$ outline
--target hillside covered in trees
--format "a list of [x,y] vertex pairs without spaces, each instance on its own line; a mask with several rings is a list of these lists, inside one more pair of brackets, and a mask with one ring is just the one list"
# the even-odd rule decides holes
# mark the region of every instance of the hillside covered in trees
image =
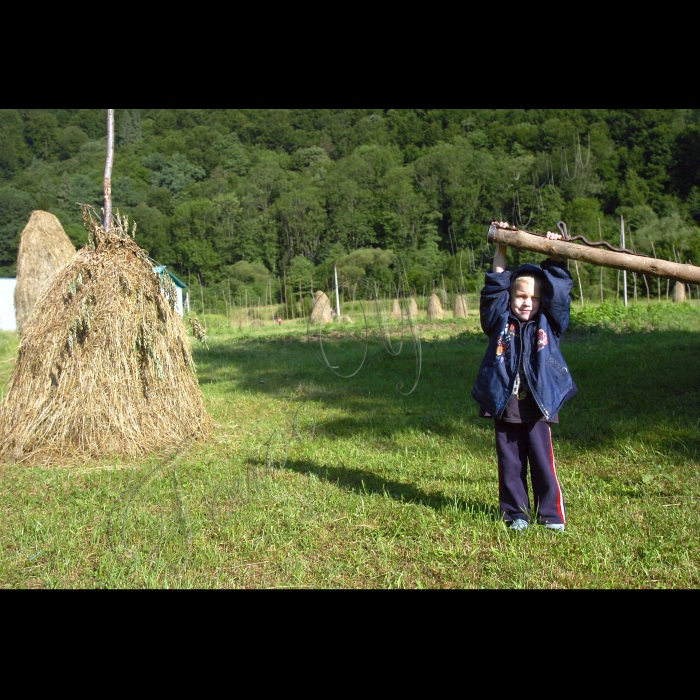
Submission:
[[[117,110],[111,205],[136,223],[136,242],[203,295],[242,294],[281,299],[280,279],[300,296],[330,285],[334,264],[345,282],[370,281],[388,288],[402,268],[418,291],[446,284],[475,291],[492,256],[485,239],[489,222],[498,217],[531,231],[554,229],[558,220],[565,220],[571,234],[620,245],[620,215],[624,215],[628,248],[674,261],[700,263],[700,110],[561,110],[259,109],[207,110]],[[77,248],[86,242],[79,202],[102,208],[106,144],[106,110],[0,109],[0,276],[14,276],[19,236],[34,208],[54,213]],[[614,273],[581,265],[581,289],[615,289]],[[517,263],[530,254],[508,251]]]

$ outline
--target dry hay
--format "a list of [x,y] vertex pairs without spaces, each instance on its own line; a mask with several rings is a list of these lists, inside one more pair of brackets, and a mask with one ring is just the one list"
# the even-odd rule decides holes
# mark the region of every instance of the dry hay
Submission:
[[456,318],[468,318],[468,307],[466,297],[463,295],[457,295],[454,300],[453,307],[453,316]]
[[434,292],[428,299],[427,313],[429,320],[438,319],[443,319],[443,312],[442,305],[439,298]]
[[34,304],[46,283],[55,272],[75,256],[76,251],[57,217],[47,211],[35,210],[31,214],[28,222],[20,235],[17,261],[16,282],[14,301],[17,331],[21,334]]
[[394,299],[392,305],[391,315],[390,315],[392,319],[400,319],[402,315],[400,305],[398,299]]
[[314,296],[314,303],[311,311],[310,318],[310,323],[316,323],[320,322],[327,323],[332,321],[331,312],[331,308],[328,297],[322,290],[318,290]]
[[84,222],[89,229],[87,245],[53,276],[37,299],[22,334],[15,367],[0,408],[0,460],[30,463],[56,463],[111,456],[140,457],[173,449],[192,438],[204,437],[214,424],[206,412],[184,323],[175,308],[176,290],[168,275],[158,276],[153,270],[153,262],[129,235],[127,219],[117,220],[115,226],[106,232],[93,213],[84,208]]
[[415,300],[412,296],[409,301],[408,312],[408,316],[411,318],[417,318],[418,314],[418,307]]

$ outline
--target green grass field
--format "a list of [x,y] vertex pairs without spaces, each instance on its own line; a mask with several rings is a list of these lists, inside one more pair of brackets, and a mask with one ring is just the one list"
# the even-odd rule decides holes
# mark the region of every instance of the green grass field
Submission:
[[[0,466],[0,586],[7,588],[274,588],[604,589],[695,588],[700,581],[699,513],[700,377],[697,343],[700,336],[700,309],[694,304],[643,304],[625,309],[611,306],[576,308],[562,347],[579,390],[553,427],[555,455],[567,505],[567,531],[558,534],[536,526],[521,534],[509,531],[499,517],[492,423],[479,417],[470,390],[486,345],[476,317],[419,322],[420,342],[394,325],[389,342],[372,319],[366,330],[356,309],[352,325],[333,324],[320,339],[301,322],[238,328],[223,317],[203,317],[209,329],[208,350],[192,339],[200,384],[218,429],[205,443],[184,446],[179,453],[136,464],[113,459],[67,467]],[[16,333],[0,332],[0,381],[10,377],[17,348]]]

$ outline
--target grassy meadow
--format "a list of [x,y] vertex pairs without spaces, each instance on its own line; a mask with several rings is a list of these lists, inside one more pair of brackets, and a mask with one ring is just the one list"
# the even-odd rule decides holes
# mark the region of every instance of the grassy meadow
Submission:
[[[200,385],[217,428],[206,442],[184,445],[178,453],[136,463],[107,457],[101,462],[44,466],[0,465],[0,586],[8,588],[600,589],[696,588],[700,582],[700,367],[697,344],[700,334],[700,306],[693,302],[576,306],[562,347],[580,391],[564,408],[553,428],[555,456],[567,506],[567,530],[561,534],[535,526],[522,533],[510,532],[500,519],[492,422],[480,418],[469,393],[487,342],[478,325],[477,301],[472,295],[469,318],[429,321],[422,312],[416,325],[380,327],[372,306],[345,311],[355,321],[308,328],[306,321],[243,323],[224,316],[200,316],[208,329],[207,348],[191,338]],[[0,384],[10,376],[19,342],[15,333],[0,331]]]

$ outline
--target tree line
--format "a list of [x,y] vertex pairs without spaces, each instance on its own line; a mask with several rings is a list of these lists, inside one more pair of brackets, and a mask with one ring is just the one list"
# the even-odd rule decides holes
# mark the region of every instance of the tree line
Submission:
[[[374,286],[390,289],[401,271],[414,289],[477,288],[493,254],[486,242],[487,224],[498,217],[530,231],[554,230],[558,220],[566,221],[570,234],[620,244],[620,217],[625,217],[626,247],[674,261],[700,263],[700,110],[311,109],[153,110],[116,110],[115,151],[112,175],[112,206],[136,224],[135,241],[201,295],[268,297],[275,281],[279,302],[287,290],[297,290],[297,296],[332,285],[334,271],[361,296]],[[101,209],[106,148],[106,110],[0,109],[0,276],[14,276],[19,236],[34,208],[55,213],[77,248],[86,242],[79,202]],[[616,273],[579,265],[577,289],[601,295],[616,288]],[[531,254],[510,250],[513,265],[530,259]]]

